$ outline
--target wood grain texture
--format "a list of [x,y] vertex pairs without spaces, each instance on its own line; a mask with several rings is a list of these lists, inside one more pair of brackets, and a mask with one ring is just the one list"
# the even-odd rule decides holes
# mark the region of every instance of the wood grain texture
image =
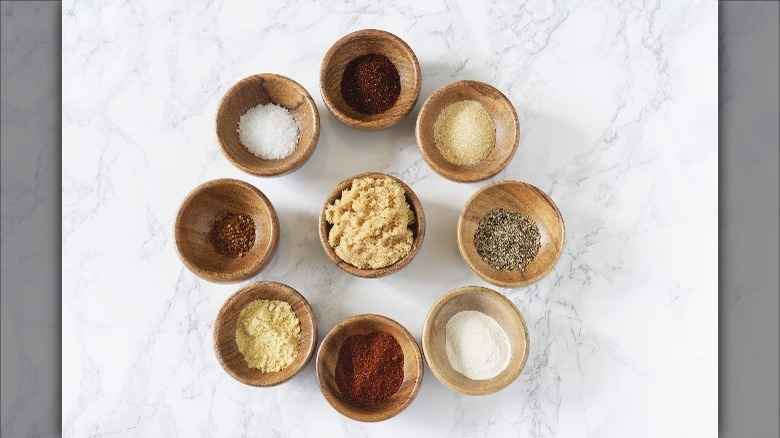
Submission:
[[[314,312],[306,299],[290,286],[280,283],[267,281],[252,283],[242,288],[227,299],[219,311],[214,325],[213,344],[217,359],[226,372],[238,381],[248,385],[260,387],[274,386],[288,381],[305,367],[314,355],[318,337],[317,323]],[[248,367],[244,358],[238,349],[235,338],[238,317],[242,309],[253,300],[278,300],[288,302],[299,320],[301,329],[298,355],[288,367],[278,372],[267,373]]]
[[[320,128],[319,115],[316,105],[311,96],[301,85],[289,78],[280,75],[267,73],[250,76],[241,80],[230,88],[220,101],[216,116],[216,136],[224,154],[236,167],[248,173],[259,176],[270,176],[288,173],[303,165],[312,155],[318,142]],[[257,157],[244,147],[240,140],[237,130],[240,117],[250,109],[256,106],[270,103],[277,104],[287,109],[295,120],[299,128],[299,139],[295,150],[287,157],[275,160],[267,160]]]
[[[502,287],[518,287],[530,284],[542,278],[554,267],[562,252],[565,238],[565,231],[563,219],[557,207],[547,194],[532,185],[522,182],[505,180],[488,185],[476,192],[467,202],[460,215],[457,228],[458,247],[463,258],[475,273],[487,281]],[[474,243],[474,236],[480,221],[485,214],[496,207],[518,212],[527,216],[535,222],[541,235],[541,247],[536,256],[523,270],[507,271],[497,270],[486,263],[477,252]]]
[[[514,156],[518,146],[520,131],[520,126],[516,110],[507,97],[497,89],[486,83],[470,80],[464,80],[447,84],[435,91],[425,102],[421,108],[417,118],[415,133],[418,146],[424,159],[433,170],[448,179],[459,182],[473,182],[490,178],[505,168]],[[435,144],[434,135],[434,124],[442,110],[450,104],[465,100],[472,100],[480,102],[492,118],[496,131],[496,145],[484,159],[473,165],[460,165],[452,163],[443,156]]]
[[[351,33],[341,38],[328,50],[321,64],[320,77],[320,85],[322,97],[327,108],[338,120],[350,127],[362,130],[380,130],[388,128],[400,122],[411,112],[419,97],[421,85],[421,75],[419,63],[415,54],[408,44],[394,34],[385,31],[373,29],[366,29]],[[395,105],[383,113],[372,115],[362,114],[352,109],[344,100],[341,93],[341,80],[346,66],[352,59],[369,54],[380,54],[386,56],[395,66],[400,76],[401,89],[399,97]]]
[[[316,365],[317,377],[321,391],[330,405],[339,412],[349,418],[365,422],[374,422],[388,419],[398,414],[411,404],[419,391],[422,381],[424,370],[420,348],[409,331],[395,321],[384,316],[368,314],[353,316],[341,322],[329,331],[321,343],[317,354]],[[339,351],[344,340],[352,335],[359,334],[366,335],[376,331],[383,331],[392,335],[401,346],[404,356],[404,379],[398,391],[387,399],[370,407],[354,405],[341,394],[335,379],[335,369]]]
[[[450,291],[442,297],[432,306],[424,322],[422,341],[425,358],[432,372],[443,384],[456,391],[470,395],[484,395],[496,392],[508,386],[519,376],[525,365],[529,354],[530,338],[526,323],[521,313],[513,303],[499,292],[479,286],[467,286]],[[479,311],[493,318],[507,334],[511,347],[511,357],[508,365],[501,373],[491,379],[481,380],[472,380],[455,370],[450,363],[446,353],[446,323],[457,313],[468,310]]]
[[[225,283],[246,280],[261,271],[275,254],[279,239],[279,222],[274,207],[263,193],[251,184],[235,179],[217,179],[202,184],[187,195],[180,206],[176,219],[174,229],[176,246],[181,260],[192,271],[204,279],[214,282]],[[255,226],[255,243],[244,257],[232,258],[217,253],[207,239],[212,223],[228,212],[246,214],[252,218]]]
[[[401,180],[391,175],[379,172],[368,172],[352,176],[339,183],[329,194],[322,208],[319,220],[319,233],[321,243],[329,259],[347,273],[364,278],[376,278],[386,276],[396,272],[408,265],[414,258],[419,251],[424,241],[426,224],[423,208],[419,199],[412,189]],[[401,184],[405,190],[406,200],[415,216],[415,221],[410,227],[413,234],[412,247],[407,255],[395,263],[386,267],[377,269],[360,269],[342,260],[328,242],[328,236],[333,224],[329,224],[325,218],[325,212],[328,206],[340,199],[344,190],[350,188],[353,180],[366,177],[377,178],[389,177]]]

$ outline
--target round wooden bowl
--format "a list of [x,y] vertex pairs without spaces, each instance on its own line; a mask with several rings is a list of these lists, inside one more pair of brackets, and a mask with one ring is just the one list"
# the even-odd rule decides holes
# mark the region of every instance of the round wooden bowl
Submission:
[[[321,343],[317,354],[316,371],[320,388],[325,398],[332,407],[345,416],[354,420],[366,422],[375,422],[389,419],[404,410],[415,398],[421,386],[424,370],[420,348],[408,330],[395,321],[381,315],[366,314],[351,317],[341,322],[329,331]],[[341,394],[335,379],[335,369],[341,344],[350,336],[358,334],[366,335],[376,331],[383,331],[392,335],[401,346],[404,357],[404,379],[398,391],[387,399],[372,406],[357,406]]]
[[[368,172],[352,176],[339,183],[329,194],[323,206],[319,220],[319,233],[321,243],[329,259],[346,272],[355,276],[365,278],[376,278],[386,276],[398,271],[409,264],[419,251],[424,239],[426,226],[424,212],[419,199],[410,187],[401,180],[388,174],[377,172]],[[353,180],[366,177],[379,178],[390,177],[402,185],[405,191],[406,199],[415,217],[415,221],[411,226],[413,237],[412,247],[408,254],[393,264],[383,268],[375,269],[361,269],[342,260],[328,242],[328,237],[332,226],[325,218],[325,212],[328,205],[333,204],[335,200],[340,199],[344,190],[350,188]]]
[[[263,269],[272,258],[277,248],[279,237],[279,225],[277,215],[271,203],[260,190],[248,183],[234,179],[218,179],[204,183],[196,188],[186,196],[179,209],[174,228],[176,246],[180,257],[185,265],[196,274],[209,281],[224,283],[242,281],[255,275]],[[234,259],[217,253],[207,239],[212,223],[228,212],[245,214],[251,217],[255,225],[255,243],[246,255]]]
[[[219,311],[214,326],[213,343],[216,356],[221,365],[230,376],[245,384],[258,387],[274,386],[288,381],[305,367],[313,357],[318,337],[317,325],[315,315],[307,300],[295,290],[289,286],[281,283],[266,281],[247,285],[228,298]],[[237,345],[235,336],[238,317],[242,309],[253,300],[283,300],[290,304],[300,323],[300,341],[298,355],[288,367],[278,372],[267,373],[247,366],[246,362]]]
[[[288,173],[303,165],[312,155],[317,144],[320,130],[319,115],[316,105],[309,93],[298,83],[284,76],[266,73],[246,77],[231,87],[220,101],[216,116],[216,135],[224,154],[238,168],[248,173],[259,176],[270,176]],[[256,106],[270,103],[277,104],[288,109],[299,127],[299,139],[295,150],[285,158],[273,160],[266,160],[256,156],[244,147],[240,140],[237,129],[240,117],[250,109]]]
[[[405,42],[394,34],[381,30],[367,29],[351,33],[338,40],[327,52],[321,65],[320,76],[321,93],[326,106],[336,119],[350,127],[362,130],[380,130],[388,128],[400,122],[411,112],[419,97],[421,85],[421,75],[419,63],[415,54]],[[341,80],[346,66],[352,59],[369,54],[380,54],[386,56],[395,66],[399,73],[401,86],[400,96],[394,106],[382,113],[371,115],[361,113],[354,110],[344,101],[341,91]]]
[[[467,286],[450,291],[438,300],[429,311],[424,323],[422,340],[425,357],[431,371],[443,384],[456,391],[470,395],[484,395],[496,392],[511,384],[519,375],[525,366],[529,352],[530,341],[528,329],[523,316],[512,302],[500,293],[487,288],[476,286]],[[495,377],[484,380],[472,380],[454,369],[450,364],[446,351],[446,323],[457,313],[470,310],[482,312],[495,320],[507,334],[511,347],[511,355],[509,363],[505,369]]]
[[[561,214],[554,202],[541,190],[527,183],[506,180],[494,183],[484,187],[475,193],[467,202],[460,215],[457,228],[458,247],[463,258],[473,271],[488,282],[504,287],[518,287],[527,285],[537,281],[546,275],[554,266],[562,253],[565,235],[564,223]],[[486,213],[497,208],[516,211],[527,216],[537,224],[541,237],[541,246],[535,258],[522,270],[510,271],[498,270],[485,263],[474,246],[474,236],[480,221]]]
[[[512,159],[517,149],[520,129],[517,113],[513,105],[505,95],[492,86],[482,82],[470,80],[464,80],[447,84],[438,89],[425,101],[417,117],[415,134],[418,146],[424,159],[432,169],[447,179],[459,182],[473,182],[490,178],[505,168]],[[480,102],[491,117],[496,130],[496,145],[484,159],[473,165],[458,165],[450,162],[442,155],[435,143],[434,136],[434,124],[442,110],[450,104],[465,100],[472,100]]]

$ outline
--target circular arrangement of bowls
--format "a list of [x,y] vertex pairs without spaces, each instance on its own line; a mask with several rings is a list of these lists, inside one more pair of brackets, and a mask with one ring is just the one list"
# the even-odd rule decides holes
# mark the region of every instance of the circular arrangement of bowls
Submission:
[[[402,39],[389,32],[373,29],[367,29],[351,33],[338,40],[327,52],[322,63],[320,73],[320,84],[322,97],[326,106],[335,118],[350,127],[362,130],[380,130],[388,128],[400,122],[411,112],[419,97],[421,86],[421,73],[419,63],[414,52]],[[380,54],[386,56],[394,65],[399,73],[401,88],[399,97],[393,107],[382,113],[370,115],[361,113],[351,108],[345,101],[341,92],[341,81],[346,65],[353,59],[368,54]]]
[[[460,215],[457,227],[457,237],[458,247],[463,258],[473,271],[488,282],[504,287],[518,287],[527,285],[537,281],[546,275],[555,265],[562,253],[565,236],[564,222],[558,208],[548,195],[533,185],[516,181],[500,181],[484,187],[476,192],[467,202]],[[474,244],[474,236],[480,221],[486,213],[497,208],[515,211],[528,216],[537,226],[541,235],[540,248],[536,256],[521,270],[508,271],[495,269],[484,261],[478,253]]]
[[[346,417],[363,422],[374,422],[388,419],[398,414],[411,404],[419,391],[423,377],[424,369],[420,349],[413,337],[405,328],[395,321],[383,316],[370,314],[353,316],[341,322],[329,331],[321,343],[316,357],[316,369],[317,377],[322,393],[331,406]],[[335,370],[339,352],[342,344],[348,337],[357,334],[366,335],[376,331],[383,331],[392,335],[400,344],[404,357],[404,378],[399,390],[387,399],[372,406],[359,406],[350,402],[339,390],[335,377]]]
[[[305,163],[312,155],[317,145],[320,127],[319,114],[316,105],[311,96],[303,87],[293,80],[284,76],[266,73],[246,77],[235,84],[225,94],[219,104],[216,116],[216,136],[225,155],[236,167],[248,173],[259,176],[268,176],[279,175],[293,171]],[[280,105],[289,111],[299,127],[299,139],[295,150],[285,158],[270,160],[263,159],[253,154],[241,143],[237,129],[240,117],[251,108],[269,103]]]
[[[511,384],[519,375],[525,366],[529,352],[530,340],[527,326],[522,315],[514,304],[502,294],[487,288],[475,286],[467,286],[450,291],[439,299],[432,307],[428,313],[424,323],[422,340],[425,357],[431,371],[443,384],[456,391],[470,395],[484,395],[496,392]],[[451,317],[462,311],[478,311],[491,317],[498,323],[508,336],[511,347],[511,355],[507,367],[495,377],[484,380],[472,380],[454,369],[449,362],[446,351],[446,325]]]
[[[314,355],[318,336],[315,314],[306,299],[290,286],[275,282],[257,282],[244,287],[227,299],[218,313],[214,326],[213,340],[215,353],[219,362],[228,374],[237,380],[245,384],[258,387],[267,387],[277,385],[288,381],[306,366]],[[244,307],[254,300],[280,300],[290,304],[300,323],[300,341],[298,355],[288,367],[278,372],[265,372],[249,367],[237,346],[235,333],[239,314]]]
[[[504,295],[485,287],[469,286],[452,290],[439,299],[428,312],[423,327],[422,350],[408,330],[392,319],[375,314],[350,316],[329,331],[318,348],[315,368],[318,382],[326,401],[339,413],[356,421],[375,422],[393,418],[412,403],[420,389],[424,372],[423,356],[438,380],[451,389],[467,395],[486,395],[503,389],[517,378],[527,362],[530,342],[528,328],[520,311]],[[528,183],[501,180],[477,191],[464,206],[457,225],[457,245],[464,260],[480,277],[501,287],[520,287],[539,280],[553,268],[562,253],[565,232],[560,212],[548,195]],[[422,204],[412,189],[400,179],[382,172],[366,172],[349,177],[334,187],[327,197],[320,214],[318,226],[321,244],[330,260],[346,273],[363,278],[379,278],[399,271],[413,260],[424,242],[426,223]],[[213,344],[218,362],[231,377],[249,386],[268,387],[285,383],[307,366],[317,348],[318,332],[315,314],[306,299],[289,285],[264,280],[247,285],[228,298],[219,311],[214,325]],[[269,199],[253,185],[236,179],[216,179],[200,185],[184,198],[175,221],[175,241],[180,258],[191,271],[209,281],[224,283],[246,280],[258,274],[272,259],[279,243],[279,219]],[[319,111],[310,94],[294,80],[277,74],[264,73],[246,77],[235,84],[223,95],[216,112],[216,137],[225,157],[240,170],[260,177],[287,174],[302,166],[312,155],[318,143],[320,128]],[[455,182],[473,182],[488,179],[507,167],[518,147],[520,128],[517,112],[508,98],[497,89],[480,81],[462,80],[440,87],[423,103],[416,121],[415,136],[422,157],[435,172]],[[419,98],[422,76],[416,54],[400,37],[382,30],[366,29],[343,36],[325,53],[320,70],[320,91],[327,110],[341,123],[358,130],[374,131],[393,127],[409,115]],[[409,226],[414,236],[410,252],[392,265],[377,269],[361,269],[341,259],[327,241],[332,227],[325,218],[326,209],[342,196],[356,178],[391,178],[402,186],[416,222]],[[355,404],[341,392],[334,376],[341,344],[351,335],[366,335],[380,330],[389,333],[397,340],[404,354],[403,380],[399,389],[386,400],[372,405]],[[248,366],[236,343],[236,330],[241,310],[250,302],[263,299],[289,302],[301,325],[299,353],[290,366],[278,372],[266,373]],[[511,354],[507,367],[495,377],[483,380],[470,379],[452,367],[446,353],[446,324],[453,315],[466,310],[478,311],[492,317],[510,338]],[[523,213],[537,224],[541,237],[541,249],[524,269],[513,271],[496,270],[481,259],[474,246],[474,233],[484,215],[496,207]],[[433,132],[436,120],[447,105],[464,100],[475,100],[485,108],[495,127],[496,143],[486,157],[474,165],[457,165],[446,160],[436,145]],[[340,88],[345,69],[352,59],[373,53],[386,56],[398,71],[401,88],[397,102],[386,111],[371,115],[358,112],[346,103]],[[289,157],[268,160],[255,156],[239,141],[238,120],[250,109],[265,104],[277,104],[289,110],[300,130],[297,146]],[[209,241],[210,228],[228,212],[249,215],[255,226],[255,240],[249,252],[235,259],[218,253]]]
[[[497,89],[485,83],[471,80],[462,80],[445,85],[437,90],[425,101],[418,114],[415,133],[418,146],[423,157],[431,168],[445,178],[460,182],[471,182],[483,180],[492,177],[505,168],[514,156],[518,145],[520,128],[516,110],[507,97]],[[484,159],[473,165],[458,165],[447,160],[436,146],[434,138],[434,125],[441,111],[453,102],[472,100],[480,102],[492,119],[496,133],[496,144]]]
[[[419,251],[425,237],[425,218],[422,206],[414,191],[403,181],[391,175],[379,172],[369,172],[352,176],[339,183],[329,194],[323,206],[319,220],[319,234],[322,245],[329,259],[346,272],[355,276],[366,278],[376,278],[388,275],[398,271],[409,264]],[[325,212],[328,205],[332,204],[341,197],[344,190],[350,188],[353,180],[366,177],[377,178],[389,177],[401,184],[405,191],[407,201],[415,217],[415,221],[410,227],[413,233],[413,240],[412,247],[408,254],[395,263],[384,268],[372,269],[361,269],[350,264],[340,258],[328,242],[329,233],[332,226],[325,218]]]
[[[242,281],[252,277],[263,269],[272,258],[277,248],[279,239],[279,224],[277,215],[271,203],[261,191],[249,183],[234,179],[217,179],[202,184],[187,195],[180,206],[175,222],[174,230],[176,246],[181,259],[189,269],[206,280],[223,283]],[[250,216],[255,226],[255,238],[254,245],[243,257],[231,258],[217,253],[208,240],[208,236],[212,223],[228,212],[244,214]]]

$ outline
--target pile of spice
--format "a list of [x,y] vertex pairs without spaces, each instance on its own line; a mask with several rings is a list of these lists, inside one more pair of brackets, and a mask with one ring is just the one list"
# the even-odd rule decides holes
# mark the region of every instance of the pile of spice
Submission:
[[247,304],[240,312],[237,323],[235,337],[238,348],[249,367],[257,369],[263,372],[278,372],[288,367],[298,355],[300,338],[300,322],[289,303],[278,300],[256,300]]
[[246,214],[227,212],[218,219],[212,222],[210,230],[208,234],[208,240],[214,249],[218,254],[232,258],[236,258],[243,257],[253,247],[255,240],[255,225],[251,217]]
[[372,405],[385,400],[397,392],[403,382],[404,374],[404,356],[400,344],[390,333],[379,331],[364,335],[353,335],[347,338],[340,347],[335,370],[335,377],[337,385],[342,394],[356,405]]
[[353,59],[346,64],[341,81],[341,93],[346,103],[357,112],[370,115],[382,113],[391,108],[397,101],[401,91],[400,76],[395,66],[386,56],[379,54],[368,54]]
[[377,269],[391,265],[407,255],[412,248],[413,233],[409,226],[414,223],[415,217],[406,199],[403,185],[390,177],[378,178],[367,177],[353,180],[351,188],[343,191],[341,198],[326,207],[325,216],[327,222],[333,225],[329,232],[328,242],[340,259],[360,269]]
[[539,251],[541,238],[537,225],[527,216],[514,211],[498,208],[488,212],[480,221],[474,237],[474,244],[479,255],[488,265],[499,270],[511,271],[524,269],[533,259]]
[[447,358],[454,369],[470,379],[475,380],[484,380],[492,378],[499,374],[508,366],[511,355],[511,346],[510,341],[506,333],[494,319],[487,315],[478,311],[469,310],[460,312],[452,316],[446,324],[445,333],[446,342],[445,346]]
[[458,165],[473,165],[484,159],[495,146],[496,138],[496,132],[493,120],[480,102],[472,100],[465,100],[452,103],[446,106],[437,117],[434,123],[434,141],[437,148],[448,162]]
[[285,108],[276,104],[262,104],[250,109],[240,117],[237,129],[241,143],[247,150],[257,157],[268,160],[280,159],[289,156],[295,149],[298,143],[299,135],[299,128],[292,114]]

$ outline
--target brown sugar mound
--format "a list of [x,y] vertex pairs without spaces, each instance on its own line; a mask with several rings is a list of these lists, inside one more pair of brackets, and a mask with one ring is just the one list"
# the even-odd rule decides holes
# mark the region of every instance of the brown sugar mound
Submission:
[[333,225],[329,233],[328,242],[342,260],[360,269],[377,269],[391,265],[406,256],[412,248],[413,234],[409,227],[415,220],[413,212],[406,200],[403,185],[390,177],[378,178],[367,177],[353,180],[351,188],[343,191],[342,196],[326,208],[325,215],[327,222]]

